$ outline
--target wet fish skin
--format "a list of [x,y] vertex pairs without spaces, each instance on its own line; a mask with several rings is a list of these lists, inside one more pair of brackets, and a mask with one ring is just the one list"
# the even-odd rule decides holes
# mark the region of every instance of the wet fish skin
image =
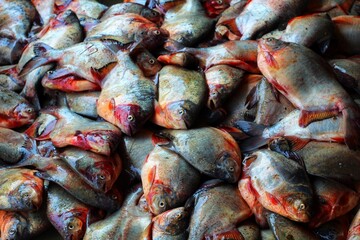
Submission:
[[86,151],[73,147],[68,147],[61,151],[59,155],[71,168],[81,176],[83,180],[87,182],[90,185],[96,190],[101,191],[105,193],[109,191],[113,186],[119,175],[122,169],[122,165],[121,160],[118,154],[114,153],[113,155],[108,157],[88,151]]
[[338,81],[347,89],[354,92],[360,93],[360,74],[358,70],[360,66],[360,58],[354,57],[349,57],[351,58],[341,59],[333,59],[329,61],[329,63],[332,67],[336,75]]
[[231,183],[237,182],[241,173],[241,155],[240,150],[236,142],[231,135],[226,132],[225,131],[210,127],[206,127],[202,128],[185,130],[164,130],[160,132],[160,135],[171,140],[167,145],[170,149],[176,152],[202,173],[215,178],[224,180]]
[[65,94],[66,102],[70,109],[72,111],[83,116],[95,119],[99,116],[98,115],[96,109],[96,102],[101,92],[97,91],[92,91],[94,92],[74,93],[67,93]]
[[0,210],[0,227],[1,235],[2,239],[10,239],[8,240],[17,239],[26,239],[29,237],[28,222],[22,215],[16,212],[15,212]]
[[183,207],[178,207],[180,208],[175,208],[167,211],[153,218],[152,223],[153,221],[152,232],[152,240],[183,240],[187,239],[188,235],[186,229],[189,227],[190,211]]
[[154,110],[155,84],[149,78],[145,77],[142,71],[132,60],[128,52],[122,52],[121,49],[118,53],[118,63],[112,71],[105,78],[102,85],[102,90],[97,103],[97,111],[99,115],[107,121],[115,125],[120,128],[122,132],[129,136],[135,134],[145,123],[151,116]]
[[42,203],[43,197],[43,191],[44,185],[43,180],[36,176],[37,171],[33,170],[25,169],[2,169],[0,172],[1,178],[2,180],[0,184],[1,193],[0,196],[0,210],[21,211],[26,211],[35,210],[39,209]]
[[[237,223],[249,218],[252,214],[250,209],[240,194],[239,190],[233,185],[216,180],[211,180],[204,183],[204,184],[193,196],[194,203],[193,212],[190,218],[189,233],[189,239],[205,239],[209,238],[214,239],[219,239],[228,237],[232,239],[241,239],[241,233],[237,231],[236,227]],[[218,221],[218,219],[222,219],[222,221]],[[219,206],[215,208],[212,206]]]
[[267,32],[275,28],[276,25],[282,22],[287,21],[292,18],[297,16],[302,13],[308,1],[290,0],[273,1],[259,0],[253,0],[246,5],[244,9],[240,14],[235,20],[236,25],[239,31],[242,35],[240,39],[243,40],[255,39],[257,37],[261,36]]
[[352,221],[348,232],[347,239],[350,240],[355,240],[359,238],[360,236],[360,210],[358,210],[357,214],[355,216]]
[[25,82],[21,79],[18,78],[17,74],[16,65],[6,65],[0,67],[0,87],[2,87],[15,92],[20,92],[23,88],[25,84]]
[[267,209],[295,221],[302,222],[310,222],[314,210],[313,201],[313,192],[310,181],[304,168],[299,164],[293,160],[288,159],[278,153],[265,149],[259,150],[248,156],[243,163],[244,172],[238,186],[243,197],[250,204],[256,199]]
[[36,113],[33,107],[29,104],[27,100],[20,96],[20,95],[5,88],[0,87],[0,126],[8,128],[15,128],[27,125],[33,122],[36,116]]
[[321,240],[325,240],[346,239],[347,235],[350,225],[349,216],[345,215],[323,224],[319,227],[313,230],[313,231]]
[[103,4],[102,4],[95,0],[74,0],[72,1],[63,1],[64,5],[60,5],[56,4],[55,9],[55,14],[58,14],[67,10],[71,10],[77,14],[78,15],[85,15],[94,18],[99,18],[102,14],[104,12],[109,8]]
[[13,40],[5,38],[0,38],[0,64],[3,65],[16,64],[21,56],[24,45],[18,41]]
[[164,66],[158,74],[158,86],[157,93],[158,97],[155,106],[155,112],[151,121],[158,125],[171,129],[187,129],[192,127],[205,100],[207,90],[205,80],[202,74],[196,71],[169,65],[171,66]]
[[63,238],[69,240],[75,240],[82,239],[85,233],[88,224],[91,219],[91,215],[95,213],[94,209],[92,209],[88,206],[76,199],[59,186],[55,184],[51,184],[48,191],[47,195],[46,212],[47,217],[51,223]]
[[[305,127],[312,122],[332,117],[337,116],[341,113],[344,119],[345,135],[345,142],[350,149],[357,149],[360,144],[360,109],[348,94],[341,86],[336,79],[335,75],[327,62],[322,58],[311,50],[303,46],[297,44],[284,42],[273,38],[259,40],[259,50],[258,65],[263,74],[274,87],[278,90],[297,108],[301,110],[301,114],[298,122],[298,126]],[[316,91],[312,91],[314,84],[317,86]],[[308,71],[301,71],[305,65]],[[321,101],[314,101],[314,99],[321,99]],[[294,62],[297,64],[289,64],[289,62]]]
[[166,211],[183,205],[186,201],[196,190],[196,189],[200,184],[200,173],[188,163],[182,157],[168,149],[156,145],[153,150],[149,154],[141,170],[141,178],[144,190],[144,195],[149,206],[150,210],[153,214],[158,215]]
[[140,199],[143,194],[142,188],[139,186],[135,186],[131,191],[126,198],[121,208],[108,217],[101,221],[92,224],[88,227],[85,235],[83,240],[97,239],[101,240],[114,239],[140,239],[140,238],[145,230],[151,223],[152,218],[152,214],[142,207],[140,203]]

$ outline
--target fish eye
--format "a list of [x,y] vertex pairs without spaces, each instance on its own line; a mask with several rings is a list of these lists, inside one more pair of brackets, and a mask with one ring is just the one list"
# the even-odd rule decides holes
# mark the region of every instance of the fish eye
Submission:
[[213,96],[216,96],[218,94],[215,92],[211,92],[212,97]]
[[68,228],[69,230],[73,230],[74,229],[74,225],[70,224],[69,223]]
[[157,16],[157,13],[156,12],[152,12],[153,17],[154,16]]
[[112,195],[111,197],[114,201],[115,200],[118,198],[116,195]]
[[155,30],[154,33],[156,35],[160,35],[160,31],[159,30]]
[[149,62],[150,64],[154,64],[155,62],[155,60],[154,59],[150,59]]
[[48,74],[53,74],[54,72],[55,71],[52,70],[48,71]]
[[10,235],[15,235],[16,231],[16,229],[10,229],[9,232]]
[[232,167],[230,167],[227,169],[231,172],[234,172],[235,168],[234,170],[234,167],[230,166]]
[[159,203],[159,207],[164,208],[165,206],[165,202],[164,201],[160,201]]
[[107,135],[102,135],[102,138],[105,140],[109,139],[109,136]]
[[98,175],[98,176],[100,180],[104,180],[105,178],[105,176],[103,175]]
[[218,4],[222,4],[223,3],[222,0],[218,0],[217,2]]
[[28,198],[29,196],[28,192],[27,194],[26,192],[23,196],[24,198]]
[[178,114],[181,115],[185,114],[184,113],[184,111],[185,110],[182,109],[178,110]]
[[300,204],[298,209],[301,210],[305,210],[306,207],[305,204],[301,203],[303,204]]
[[179,219],[183,216],[182,215],[181,213],[177,213],[176,218]]
[[133,119],[135,119],[133,115],[128,115],[127,120],[131,122],[135,120]]

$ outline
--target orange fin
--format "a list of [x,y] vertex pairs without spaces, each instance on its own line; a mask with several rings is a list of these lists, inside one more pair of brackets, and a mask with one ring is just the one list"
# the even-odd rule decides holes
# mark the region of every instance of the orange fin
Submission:
[[342,111],[345,123],[345,142],[349,149],[355,150],[359,150],[360,148],[360,110],[358,106],[357,105],[353,105],[346,108]]
[[154,146],[159,145],[168,145],[170,142],[170,140],[164,137],[158,135],[154,133],[153,135],[152,133],[152,143]]
[[290,143],[291,149],[291,151],[298,151],[300,150],[307,145],[310,141],[310,139],[305,139],[299,138],[295,136],[285,136],[287,137],[283,137]]
[[231,231],[220,233],[219,233],[211,235],[206,235],[205,238],[207,240],[245,240],[245,239],[241,233],[237,230],[229,230]]
[[92,68],[91,67],[91,72],[95,79],[99,81],[99,82],[114,68],[117,63],[118,62],[111,62],[98,69]]
[[334,110],[322,111],[310,111],[302,110],[300,114],[299,121],[299,126],[304,127],[308,126],[311,123],[315,121],[317,121],[329,118],[338,116],[339,114],[339,113],[338,109],[332,109]]
[[246,98],[245,105],[248,110],[253,108],[258,102],[259,101],[259,97],[257,93],[258,93],[258,88],[259,84],[258,84],[252,88]]

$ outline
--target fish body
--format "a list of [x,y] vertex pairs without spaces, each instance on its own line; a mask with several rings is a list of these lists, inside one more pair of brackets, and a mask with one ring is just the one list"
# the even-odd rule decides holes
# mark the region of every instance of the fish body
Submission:
[[144,194],[147,202],[152,213],[157,215],[173,208],[182,206],[186,201],[196,190],[200,183],[200,173],[195,169],[180,156],[177,154],[167,149],[160,146],[155,146],[148,156],[141,170],[141,177],[144,190]]
[[217,179],[221,179],[234,184],[239,179],[241,171],[241,155],[240,150],[236,142],[229,133],[222,130],[210,127],[205,127],[203,128],[184,130],[164,130],[159,134],[171,140],[167,145],[169,148],[177,153],[181,156],[200,172]]

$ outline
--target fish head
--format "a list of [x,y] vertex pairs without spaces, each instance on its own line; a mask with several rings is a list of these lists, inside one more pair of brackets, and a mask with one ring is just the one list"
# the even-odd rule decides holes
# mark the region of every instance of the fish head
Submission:
[[172,190],[168,187],[161,184],[155,184],[157,185],[152,185],[149,193],[147,196],[147,201],[151,212],[156,215],[160,214],[172,208],[172,195],[174,194]]
[[3,224],[1,227],[1,238],[4,239],[11,240],[22,239],[26,239],[28,232],[28,224],[26,219],[19,214],[14,213],[12,214],[8,214],[3,220]]
[[62,233],[61,235],[65,238],[63,239],[71,240],[80,239],[84,236],[86,228],[86,222],[84,222],[84,220],[75,216],[73,216],[63,220],[63,226]]
[[209,96],[207,106],[211,109],[217,109],[221,106],[222,102],[222,100],[221,98],[223,94],[221,94],[225,91],[224,86],[218,85],[216,86],[209,86]]
[[196,114],[196,110],[197,108],[195,104],[190,101],[186,100],[184,101],[178,101],[167,104],[166,108],[164,110],[166,118],[167,124],[168,124],[170,128],[177,129],[186,129],[190,128],[193,123],[194,123]]
[[286,42],[285,42],[275,38],[264,38],[266,39],[261,39],[258,41],[258,45],[261,50],[266,52],[273,53],[282,49],[286,47],[290,43]]
[[11,197],[12,207],[13,205],[15,209],[30,210],[36,210],[40,208],[42,203],[42,188],[39,192],[39,188],[32,183],[28,184],[24,183],[26,184],[21,184],[16,190],[9,193]]
[[77,16],[74,12],[70,10],[66,10],[58,15],[54,20],[50,20],[50,26],[53,26],[54,24],[61,25],[70,25],[75,23],[79,23],[79,20]]
[[143,34],[142,39],[142,41],[143,45],[147,47],[148,49],[152,49],[162,45],[167,40],[169,36],[169,32],[167,30],[157,27],[148,27],[150,28],[146,29],[145,36]]
[[141,107],[139,105],[135,104],[119,104],[114,107],[114,115],[116,123],[116,124],[121,130],[123,132],[127,135],[130,136],[134,135],[140,128],[147,119],[147,117],[143,116]]
[[225,0],[205,0],[204,2],[203,0],[203,5],[209,17],[215,17],[219,15],[226,9],[230,6],[229,1]]
[[170,234],[171,235],[177,235],[185,231],[187,227],[189,222],[190,212],[188,211],[183,207],[179,207],[179,208],[172,209],[163,213],[162,214],[157,216],[155,223],[156,226],[165,232]]
[[27,121],[29,123],[33,122],[36,116],[36,112],[34,108],[28,104],[26,103],[20,103],[14,108],[13,113],[16,119],[21,120]]
[[86,170],[86,177],[95,185],[97,189],[101,189],[102,191],[106,192],[110,190],[117,177],[110,162],[111,160],[106,158],[106,162],[100,162],[88,167]]
[[224,152],[217,158],[216,163],[216,174],[218,178],[226,181],[230,183],[234,183],[237,182],[240,176],[241,172],[241,166],[232,155],[228,152]]
[[108,156],[112,153],[116,146],[120,135],[121,134],[111,130],[91,130],[87,131],[76,131],[74,136],[72,139],[72,143],[77,146],[81,146],[82,148],[86,150],[90,150],[97,153],[103,154]]
[[160,13],[154,10],[145,7],[141,10],[140,15],[154,23],[155,23],[159,25],[162,23],[162,17]]
[[136,64],[137,64],[144,74],[144,76],[150,77],[148,76],[153,76],[161,70],[162,66],[159,62],[150,52],[145,49],[141,51],[136,55],[135,60]]
[[312,217],[313,213],[313,199],[311,195],[299,193],[297,193],[286,197],[285,200],[284,207],[290,219],[297,221],[304,222],[309,222]]

